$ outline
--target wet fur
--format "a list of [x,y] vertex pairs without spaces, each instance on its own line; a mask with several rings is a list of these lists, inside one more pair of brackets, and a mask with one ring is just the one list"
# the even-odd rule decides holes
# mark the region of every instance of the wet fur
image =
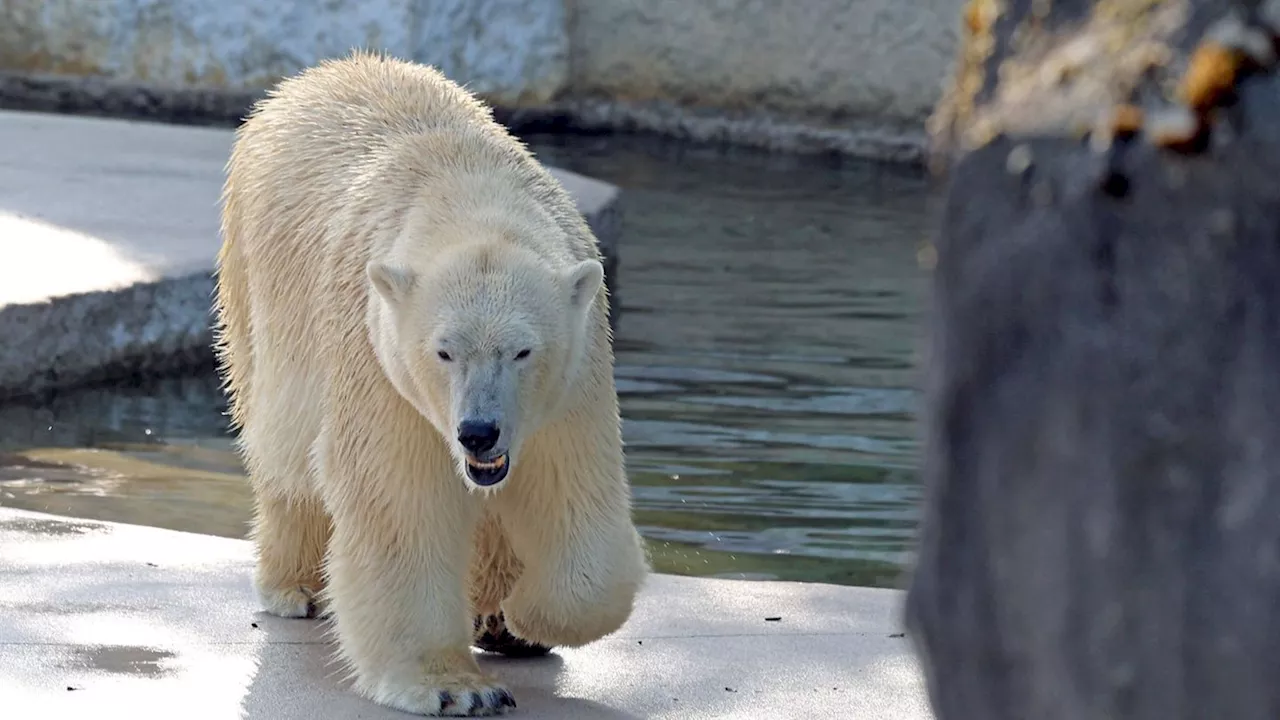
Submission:
[[[429,271],[439,252],[403,240],[410,218],[510,209],[517,230],[550,222],[557,232],[513,235],[476,255],[501,267],[517,254],[558,270],[599,256],[596,242],[566,191],[469,94],[427,66],[358,53],[311,69],[281,83],[238,131],[224,189],[216,303],[218,356],[243,457],[255,494],[256,585],[266,610],[289,618],[313,615],[318,601],[333,614],[333,636],[358,692],[382,704],[421,714],[480,715],[505,712],[510,695],[498,680],[481,672],[470,651],[474,615],[501,612],[515,636],[547,646],[577,646],[600,638],[623,625],[647,570],[638,534],[631,522],[604,289],[593,299],[581,348],[568,354],[581,368],[551,368],[550,392],[559,398],[523,442],[521,457],[501,489],[481,493],[463,483],[449,444],[429,419],[392,384],[375,350],[379,325],[373,323],[367,262],[389,253]],[[556,387],[557,371],[574,379],[570,387]],[[406,350],[407,363],[428,361]]]

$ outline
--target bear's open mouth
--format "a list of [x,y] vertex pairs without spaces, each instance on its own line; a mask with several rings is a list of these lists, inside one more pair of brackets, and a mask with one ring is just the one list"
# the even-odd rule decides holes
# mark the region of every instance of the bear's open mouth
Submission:
[[482,486],[492,486],[502,481],[507,475],[509,468],[507,455],[503,454],[490,461],[482,461],[469,456],[465,458],[468,477],[476,484]]

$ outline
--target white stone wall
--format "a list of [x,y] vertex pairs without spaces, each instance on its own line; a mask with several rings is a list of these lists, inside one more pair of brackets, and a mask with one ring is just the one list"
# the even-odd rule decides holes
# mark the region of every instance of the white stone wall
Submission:
[[638,101],[676,99],[691,105],[740,110],[773,110],[783,114],[839,119],[883,116],[896,119],[923,119],[938,96],[956,47],[963,0],[577,0],[572,30],[573,86],[576,92]]
[[884,119],[918,124],[935,100],[954,54],[962,0],[0,0],[0,71],[98,76],[163,86],[256,89],[323,58],[341,55],[354,46],[386,49],[394,54],[434,64],[492,101],[510,107],[539,107],[558,99],[597,99],[625,105],[658,101],[695,109],[775,113],[835,128],[850,120]]
[[343,55],[353,47],[384,49],[397,55],[431,63],[499,103],[534,104],[548,101],[566,85],[568,69],[566,8],[562,0],[3,0],[0,4],[0,70],[103,76],[167,86],[256,89],[327,57]]

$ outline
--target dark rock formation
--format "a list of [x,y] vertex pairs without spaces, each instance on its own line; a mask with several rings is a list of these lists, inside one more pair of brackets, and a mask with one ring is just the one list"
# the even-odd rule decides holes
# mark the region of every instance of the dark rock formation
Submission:
[[1280,714],[1280,478],[1280,85],[1273,71],[1280,3],[1219,0],[1007,0],[973,0],[956,83],[935,117],[936,157],[950,184],[938,241],[925,422],[925,512],[906,614],[939,720],[1275,720]]

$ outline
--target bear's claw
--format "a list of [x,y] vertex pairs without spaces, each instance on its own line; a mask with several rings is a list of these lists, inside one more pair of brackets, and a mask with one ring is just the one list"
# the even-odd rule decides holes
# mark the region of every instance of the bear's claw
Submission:
[[320,614],[320,609],[316,601],[314,590],[301,586],[292,586],[283,588],[258,588],[259,598],[265,612],[272,615],[285,618],[317,618]]
[[[483,711],[488,710],[496,710],[500,713],[506,708],[517,708],[514,698],[508,690],[501,689],[482,692],[467,692],[462,696],[466,699],[465,708],[465,716],[472,716],[491,714]],[[452,693],[445,691],[440,692],[440,702],[442,714],[452,715],[454,710],[462,709],[463,704],[458,702]]]
[[453,676],[432,676],[427,678],[418,686],[399,689],[380,688],[372,694],[372,699],[382,704],[414,714],[432,716],[465,717],[483,717],[504,715],[510,709],[516,708],[516,701],[510,692],[489,677],[468,674]]

